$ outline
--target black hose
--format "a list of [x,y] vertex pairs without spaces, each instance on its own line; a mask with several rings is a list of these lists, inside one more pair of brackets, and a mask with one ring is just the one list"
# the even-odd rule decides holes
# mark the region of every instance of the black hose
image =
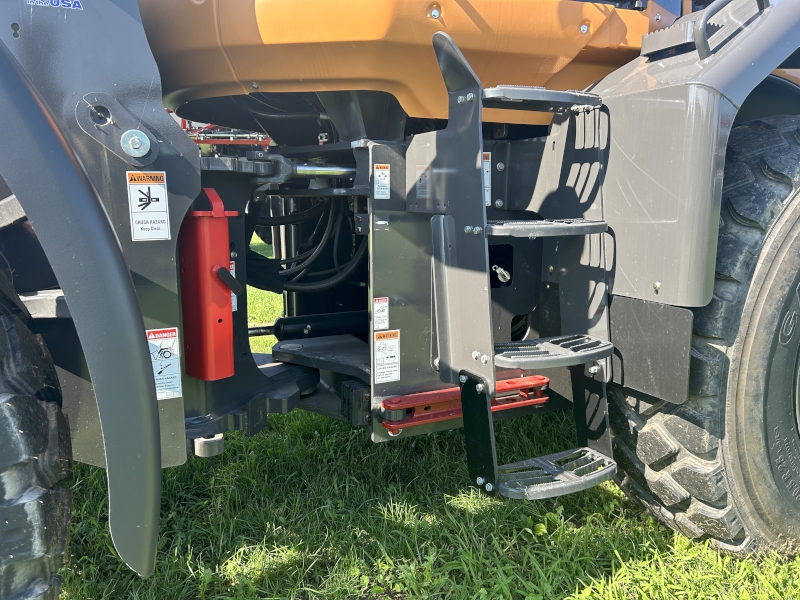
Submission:
[[258,221],[258,226],[277,226],[298,224],[309,221],[324,212],[329,206],[326,202],[322,202],[302,212],[292,214],[270,217],[263,217],[259,216]]
[[364,237],[353,258],[343,269],[340,273],[333,277],[319,282],[309,283],[296,283],[290,282],[285,284],[284,289],[291,292],[314,292],[323,291],[332,288],[346,280],[356,269],[365,255],[367,250],[367,236]]
[[333,224],[337,215],[332,214],[339,209],[339,202],[336,205],[331,207],[326,227],[321,240],[307,260],[299,265],[281,271],[280,275],[284,277],[290,277],[305,270],[313,264],[319,256],[330,238],[331,233],[333,229]]
[[[346,212],[343,206],[339,208],[335,223],[334,228],[337,232],[341,228],[341,224],[342,218],[345,212]],[[311,267],[309,266],[293,279],[291,281],[296,282],[302,280],[304,276],[308,274]],[[333,247],[334,256],[335,258],[336,250],[336,244],[334,241],[334,249]],[[337,264],[336,271],[340,270],[339,269]],[[334,217],[332,214],[330,218]]]

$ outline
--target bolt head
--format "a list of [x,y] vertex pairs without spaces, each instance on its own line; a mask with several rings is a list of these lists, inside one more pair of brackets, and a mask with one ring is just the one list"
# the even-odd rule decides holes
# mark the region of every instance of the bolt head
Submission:
[[473,230],[473,234],[476,235],[476,236],[481,234],[482,230],[482,228],[480,227],[474,227]]
[[657,13],[655,17],[655,20],[658,22],[660,22],[662,18],[661,14],[659,13]]
[[479,353],[476,349],[475,351],[473,351],[471,355],[474,360],[478,360],[480,357],[480,351]]
[[477,477],[476,480],[477,485],[479,486],[483,486],[485,482],[485,479],[482,477]]
[[481,393],[485,390],[484,385],[480,383],[479,382],[476,386],[476,392]]
[[548,268],[548,273],[552,274],[554,270],[554,267],[551,265],[549,265]]
[[259,87],[257,83],[253,82],[251,85],[251,88],[255,90],[257,90]]
[[497,199],[494,204],[496,208],[500,209],[501,208],[503,207],[504,203],[501,199]]
[[435,358],[433,362],[434,367],[438,369],[440,364],[440,360],[439,358]]
[[440,11],[437,9],[435,8],[431,10],[431,18],[436,19],[438,19],[440,16]]
[[356,227],[356,233],[360,234],[361,232],[362,234],[362,228],[363,227],[360,226]]
[[593,366],[589,368],[589,373],[594,375],[595,374],[599,373],[600,369],[600,367],[598,366]]
[[474,93],[468,93],[466,97],[467,101],[470,102],[474,101],[475,97]]
[[125,131],[120,137],[120,144],[124,152],[130,156],[135,157],[144,157],[150,150],[150,140],[146,134],[139,130],[135,129]]
[[584,34],[588,33],[589,29],[589,26],[586,24],[582,24],[580,27],[580,31],[583,35]]
[[660,290],[661,286],[661,282],[656,281],[656,282],[653,283],[653,288],[655,292],[658,292]]
[[466,383],[467,379],[468,378],[464,375],[460,375],[459,380],[461,384]]
[[463,104],[467,101],[466,100],[465,96],[458,96],[457,100],[458,104]]
[[496,165],[496,167],[497,171],[502,172],[505,168],[505,164],[502,162],[498,162]]
[[236,251],[231,251],[230,253],[230,257],[233,259],[237,258],[238,254]]
[[468,234],[472,233],[473,229],[472,226],[467,225],[467,226],[464,227],[464,232]]
[[494,486],[490,483],[486,483],[485,488],[486,492],[492,492],[494,488]]
[[486,355],[482,355],[481,357],[481,361],[484,365],[488,364],[489,360],[489,357]]

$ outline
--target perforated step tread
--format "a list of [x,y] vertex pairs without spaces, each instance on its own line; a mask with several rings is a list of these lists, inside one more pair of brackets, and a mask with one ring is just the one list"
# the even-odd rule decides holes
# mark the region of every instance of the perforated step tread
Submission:
[[542,220],[521,221],[517,220],[507,221],[488,221],[486,231],[488,236],[523,237],[533,239],[544,237],[549,237],[571,235],[586,235],[606,232],[608,228],[606,221],[582,219],[546,219]]
[[588,363],[610,356],[613,350],[613,343],[587,335],[573,335],[505,343],[495,345],[495,364],[502,367],[524,369],[537,369],[565,367]]
[[564,112],[568,110],[584,110],[588,107],[598,107],[602,105],[602,99],[599,95],[572,90],[566,91],[549,90],[543,87],[502,85],[492,88],[483,89],[483,106],[487,108],[494,108],[548,112]]
[[549,498],[580,491],[593,487],[612,478],[616,472],[617,467],[615,461],[599,452],[588,448],[575,449],[509,464],[498,467],[498,494],[510,498],[532,500]]

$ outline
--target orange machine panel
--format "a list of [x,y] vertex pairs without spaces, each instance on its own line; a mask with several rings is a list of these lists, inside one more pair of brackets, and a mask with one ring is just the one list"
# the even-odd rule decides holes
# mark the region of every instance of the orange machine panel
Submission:
[[[372,90],[392,93],[412,117],[447,118],[447,97],[431,45],[432,34],[443,30],[453,37],[486,87],[502,84],[545,86],[554,89],[583,89],[638,55],[643,34],[671,24],[676,17],[651,0],[645,12],[616,9],[612,5],[565,0],[311,0],[139,0],[146,32],[160,69],[168,107],[175,108],[188,101],[202,98],[262,92]],[[549,123],[550,115],[497,109],[484,111],[486,121],[530,123]]]

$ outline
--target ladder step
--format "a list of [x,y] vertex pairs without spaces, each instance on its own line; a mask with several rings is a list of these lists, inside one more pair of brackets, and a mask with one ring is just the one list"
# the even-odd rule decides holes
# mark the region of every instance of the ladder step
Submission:
[[501,85],[496,87],[483,89],[483,106],[487,108],[493,108],[547,112],[565,112],[569,110],[582,111],[602,105],[602,99],[598,95],[574,90],[564,91],[549,90],[543,87]]
[[504,343],[495,345],[495,364],[502,367],[524,369],[539,369],[574,366],[602,359],[610,356],[613,350],[613,343],[587,335],[572,335]]
[[617,467],[615,461],[599,452],[584,447],[509,464],[498,467],[498,493],[508,498],[534,500],[559,496],[588,489],[612,478],[616,472]]
[[540,220],[521,221],[517,220],[507,221],[488,221],[486,231],[489,236],[525,237],[532,239],[543,237],[548,237],[572,235],[586,235],[606,232],[608,228],[606,221],[581,219],[546,219]]

